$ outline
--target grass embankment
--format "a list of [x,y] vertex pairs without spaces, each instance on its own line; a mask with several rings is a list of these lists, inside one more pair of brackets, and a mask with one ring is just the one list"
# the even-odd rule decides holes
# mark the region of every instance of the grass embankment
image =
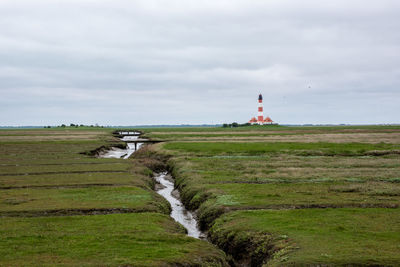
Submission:
[[[365,142],[365,137],[357,137],[360,132],[371,134],[375,132],[394,134],[393,141],[399,138],[399,127],[321,127],[311,128],[299,127],[298,131],[316,131],[303,137],[305,142],[259,142],[256,137],[248,137],[247,143],[232,136],[228,142],[205,142],[201,140],[194,142],[174,142],[155,146],[158,150],[171,156],[170,163],[185,206],[198,210],[201,227],[210,229],[209,238],[233,257],[236,263],[246,263],[254,266],[321,265],[355,265],[362,266],[373,265],[396,266],[399,262],[399,252],[400,192],[400,147],[398,143],[378,140]],[[334,132],[336,141],[345,131],[356,142],[319,142],[319,136]],[[255,127],[256,131],[275,132],[284,129],[277,127]],[[283,127],[295,132],[297,127]],[[313,138],[318,142],[309,142]]]
[[267,266],[398,266],[400,259],[399,251],[400,247],[400,226],[399,222],[400,214],[400,209],[303,209],[299,210],[259,210],[230,212],[218,219],[210,231],[210,235],[213,241],[232,254],[241,254],[246,253],[253,257],[253,262],[260,264],[263,254],[269,257]]
[[181,227],[168,216],[170,209],[169,204],[153,191],[152,171],[134,159],[97,159],[85,153],[101,147],[121,144],[118,140],[113,138],[109,129],[81,129],[68,128],[64,129],[5,130],[0,132],[0,217],[0,266],[35,266],[58,265],[91,266],[155,266],[176,265],[199,266],[226,266],[224,253],[206,242],[187,237]]
[[146,212],[146,213],[100,215],[88,216],[48,217],[24,218],[1,218],[0,223],[0,246],[1,256],[0,265],[7,266],[44,266],[48,265],[89,266],[162,266],[179,264],[190,266],[220,266],[224,259],[223,254],[211,246],[207,242],[196,240],[185,235],[185,231],[168,216],[163,214]]
[[341,126],[299,127],[277,126],[252,126],[250,127],[224,128],[164,128],[141,129],[146,135],[154,140],[173,141],[195,141],[199,142],[222,141],[240,141],[245,142],[249,141],[270,142],[316,142],[347,143],[356,142],[371,143],[386,142],[400,144],[400,126]]

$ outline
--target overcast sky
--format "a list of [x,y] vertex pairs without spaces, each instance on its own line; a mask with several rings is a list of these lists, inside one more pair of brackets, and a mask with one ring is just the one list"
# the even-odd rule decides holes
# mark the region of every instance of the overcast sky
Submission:
[[140,1],[98,0],[0,0],[0,125],[55,125],[66,123],[113,125],[222,123],[227,122],[246,122],[257,113],[257,93],[263,93],[265,114],[281,124],[326,123],[400,123],[400,0],[394,0],[242,0],[146,0]]

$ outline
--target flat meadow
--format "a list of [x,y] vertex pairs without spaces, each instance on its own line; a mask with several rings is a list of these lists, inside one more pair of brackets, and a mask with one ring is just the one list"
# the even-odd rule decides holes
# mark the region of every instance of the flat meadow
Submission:
[[80,127],[59,128],[37,129],[0,130],[0,266],[164,266],[168,265],[205,266],[227,266],[224,253],[209,243],[186,236],[185,229],[168,216],[170,209],[170,204],[153,190],[152,170],[133,160],[95,158],[94,154],[97,149],[123,145],[112,133],[115,129]]
[[[142,136],[159,142],[144,146],[127,160],[95,158],[96,150],[125,145],[113,135],[114,129],[92,127],[6,130],[0,130],[0,266],[189,266],[400,266],[400,126],[249,126],[236,128],[208,127],[141,128]],[[196,211],[199,225],[206,233],[209,242],[186,236],[184,228],[169,217],[170,205],[154,191],[155,182],[152,178],[154,172],[170,170],[182,201],[187,208]]]
[[312,127],[254,126],[232,128],[186,129],[170,129],[146,130],[145,135],[152,138],[164,138],[170,142],[158,144],[152,149],[170,156],[169,162],[183,201],[186,206],[197,211],[201,228],[208,230],[209,239],[233,258],[235,263],[257,266],[398,266],[400,262],[400,142],[400,126],[358,126]]

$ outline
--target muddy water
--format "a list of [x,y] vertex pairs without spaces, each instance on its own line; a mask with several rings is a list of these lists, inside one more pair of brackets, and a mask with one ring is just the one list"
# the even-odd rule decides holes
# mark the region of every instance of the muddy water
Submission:
[[130,141],[134,141],[137,140],[139,136],[125,136],[120,140],[128,142]]
[[126,159],[130,157],[133,153],[143,145],[143,143],[137,143],[136,148],[134,143],[127,143],[127,145],[125,149],[118,148],[114,147],[109,150],[105,153],[99,156],[99,157],[104,158],[121,158]]
[[157,193],[164,197],[171,205],[172,209],[170,216],[176,221],[181,224],[186,228],[188,232],[188,236],[196,238],[204,239],[205,236],[198,228],[197,222],[192,212],[186,210],[184,206],[180,200],[173,194],[174,188],[174,184],[172,181],[172,177],[166,172],[160,173],[155,176],[156,181],[160,183],[164,187],[158,190],[157,189]]
[[[159,189],[155,191],[165,198],[170,204],[172,208],[172,211],[170,215],[174,220],[181,224],[186,228],[188,232],[188,236],[201,239],[205,239],[205,234],[198,229],[198,225],[193,213],[187,210],[179,199],[179,192],[175,191],[174,193],[174,183],[172,177],[166,172],[157,174],[154,178],[160,184]],[[121,141],[128,143],[125,149],[118,148],[114,147],[109,150],[105,153],[98,157],[105,158],[120,158],[127,159],[137,150],[144,144],[142,143],[137,143],[135,148],[135,143],[129,143],[130,141],[134,141],[138,139],[140,134],[139,132],[118,132],[122,136]]]

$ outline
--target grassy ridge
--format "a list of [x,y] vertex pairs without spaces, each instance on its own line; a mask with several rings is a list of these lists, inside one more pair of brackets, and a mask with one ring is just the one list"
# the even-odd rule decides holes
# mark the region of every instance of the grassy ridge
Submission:
[[168,150],[177,150],[181,152],[195,153],[198,156],[203,155],[207,156],[220,155],[258,155],[276,153],[281,153],[304,155],[324,155],[329,156],[340,155],[359,156],[372,154],[375,151],[395,150],[400,149],[400,144],[387,144],[383,143],[379,144],[349,143],[344,144],[328,143],[245,143],[222,142],[210,143],[197,143],[193,142],[183,143],[175,142],[166,144],[164,148]]
[[168,213],[168,207],[154,192],[133,186],[115,187],[104,186],[104,187],[91,186],[86,188],[32,188],[14,189],[0,190],[0,209],[2,212],[19,211],[24,211],[28,212],[37,211],[44,211],[48,212],[52,210],[68,209],[72,210],[110,209],[125,209],[141,211],[155,211]]
[[251,245],[254,238],[259,238],[258,242],[264,242],[265,247],[270,246],[268,256],[269,260],[267,266],[310,266],[323,265],[346,266],[352,265],[361,266],[375,265],[386,266],[397,266],[400,261],[399,247],[400,241],[400,226],[399,222],[400,210],[396,209],[306,209],[302,210],[264,210],[231,212],[220,217],[210,230],[212,239],[233,253],[235,248],[240,247],[248,253],[254,256],[255,250]]
[[41,174],[19,175],[5,176],[0,176],[0,188],[30,187],[40,187],[73,186],[96,185],[132,185],[145,186],[145,181],[143,180],[133,179],[131,173],[121,172],[90,173],[61,173]]
[[209,244],[185,236],[184,230],[166,215],[155,213],[139,213],[135,214],[123,214],[84,216],[52,217],[22,218],[1,218],[0,223],[0,266],[52,266],[56,265],[79,266],[160,266],[180,264],[185,264],[191,266],[221,266],[224,262],[224,256],[222,252],[215,249]]
[[[92,164],[88,165],[71,163],[67,165],[48,165],[44,168],[46,173],[51,172],[85,172],[116,171],[114,172],[121,171],[127,171],[129,167],[124,164],[119,163],[103,164]],[[42,165],[37,165],[21,166],[0,166],[0,175],[3,175],[19,173],[37,173],[43,172],[44,166]]]

